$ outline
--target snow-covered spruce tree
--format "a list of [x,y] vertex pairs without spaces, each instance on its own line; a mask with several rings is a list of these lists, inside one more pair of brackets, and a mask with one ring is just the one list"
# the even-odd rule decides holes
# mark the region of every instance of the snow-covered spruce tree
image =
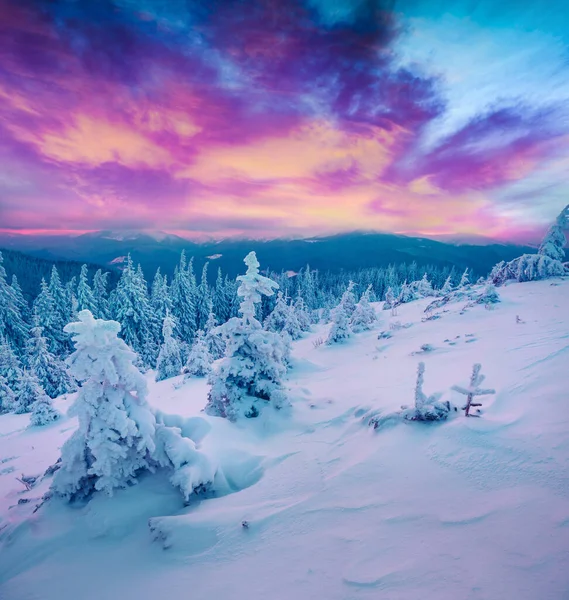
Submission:
[[281,291],[279,290],[274,308],[264,321],[264,327],[269,331],[276,332],[280,332],[283,330],[290,308],[285,297]]
[[6,413],[11,411],[14,407],[16,396],[14,392],[7,382],[4,377],[0,376],[0,414]]
[[205,326],[209,315],[211,302],[211,295],[207,280],[208,267],[209,263],[206,261],[203,266],[200,284],[197,286],[196,295],[196,325],[197,329],[205,330]]
[[386,290],[385,298],[382,309],[385,310],[391,310],[393,314],[397,306],[397,300],[394,293],[392,288],[388,286],[387,292]]
[[497,264],[492,270],[490,274],[489,279],[492,283],[498,286],[503,284],[507,281],[511,280],[522,282],[545,279],[553,277],[568,275],[569,271],[560,261],[551,258],[545,255],[533,254],[525,254],[507,263],[503,261]]
[[294,311],[298,324],[302,332],[310,330],[311,325],[311,319],[304,300],[300,294],[298,294],[294,303],[292,307]]
[[153,313],[156,319],[160,320],[162,323],[167,313],[172,314],[172,302],[169,293],[169,289],[166,275],[162,276],[159,267],[157,270],[152,284],[150,301]]
[[412,288],[407,282],[407,280],[405,280],[401,287],[400,293],[397,299],[397,304],[402,304],[410,302],[415,300],[416,296]]
[[28,333],[28,328],[21,313],[18,300],[13,290],[6,280],[6,272],[3,266],[3,257],[0,251],[0,335],[2,335],[16,348],[22,348]]
[[434,296],[434,291],[431,282],[429,281],[427,273],[424,274],[421,280],[415,283],[415,288],[420,297],[424,298]]
[[445,281],[445,282],[443,286],[439,291],[439,295],[443,296],[447,296],[449,294],[453,291],[453,288],[451,279],[451,275],[449,275]]
[[0,337],[0,376],[4,378],[11,389],[15,392],[17,391],[22,375],[21,363],[11,346],[5,338]]
[[42,327],[44,336],[47,338],[50,351],[57,356],[61,356],[65,354],[67,346],[66,337],[63,330],[65,324],[63,320],[63,311],[57,306],[53,297],[45,280],[42,278],[40,294],[36,298],[33,304],[33,311],[37,316],[38,320],[36,325]]
[[46,395],[34,373],[28,369],[24,369],[22,372],[18,387],[15,391],[16,395],[16,400],[14,404],[14,413],[19,414],[26,413],[31,411],[33,406],[36,401],[41,399]]
[[300,339],[302,333],[302,329],[297,317],[297,314],[294,307],[287,302],[287,298],[283,296],[282,292],[278,292],[277,299],[274,309],[267,317],[264,322],[265,329],[278,333],[286,331],[292,340]]
[[61,467],[55,474],[53,488],[55,492],[69,499],[87,497],[96,490],[102,490],[111,495],[116,488],[124,487],[135,480],[137,472],[154,467],[155,436],[156,420],[146,401],[147,391],[146,380],[134,365],[136,356],[123,340],[119,338],[120,324],[114,321],[95,320],[89,311],[81,311],[78,315],[79,321],[67,325],[65,330],[74,337],[75,350],[68,360],[72,373],[83,384],[68,414],[78,416],[79,428],[63,445],[61,459]]
[[95,314],[96,312],[95,300],[93,293],[88,281],[88,268],[85,263],[81,268],[79,280],[76,293],[78,308],[79,311],[84,310],[88,310]]
[[95,274],[93,280],[93,289],[94,307],[95,311],[93,314],[95,318],[104,319],[108,319],[110,315],[107,287],[108,272],[103,273],[101,269],[98,269]]
[[66,293],[66,289],[62,284],[58,271],[55,265],[53,265],[49,282],[48,289],[53,300],[54,309],[57,314],[57,319],[61,324],[61,329],[70,320],[71,314],[71,304]]
[[[119,281],[110,298],[111,312],[114,319],[121,324],[121,336],[130,347],[141,356],[149,353],[145,343],[150,333],[154,333],[151,321],[151,311],[148,296],[135,269],[129,254]],[[157,345],[156,341],[152,340]]]
[[286,315],[283,327],[280,333],[283,335],[287,336],[288,340],[285,340],[288,349],[286,353],[289,357],[291,348],[290,344],[293,340],[297,340],[302,336],[303,328],[302,328],[298,318],[298,313],[293,305],[288,305],[288,311]]
[[[34,373],[37,378],[39,383],[46,393],[51,398],[55,398],[65,393],[76,391],[77,387],[69,373],[65,364],[57,357],[49,351],[46,338],[42,334],[42,327],[36,326],[31,329],[30,336],[26,343],[26,362],[29,369]],[[37,315],[35,320],[37,323]]]
[[177,376],[181,373],[182,363],[179,341],[173,336],[173,332],[176,325],[172,316],[168,312],[163,321],[162,333],[164,340],[158,356],[156,372],[156,381],[160,381],[166,379]]
[[457,287],[462,288],[468,286],[470,283],[469,271],[467,267],[462,275],[459,283]]
[[351,336],[352,332],[350,325],[350,317],[349,317],[345,307],[341,301],[337,307],[331,311],[332,325],[325,344],[330,345],[344,342]]
[[230,317],[230,308],[231,302],[226,284],[222,274],[221,268],[218,268],[217,276],[213,296],[213,311],[219,320],[220,324],[226,322]]
[[206,324],[205,331],[205,337],[209,352],[211,354],[212,360],[217,360],[221,358],[225,355],[226,343],[222,333],[219,331],[216,318],[211,307]]
[[15,274],[13,273],[10,287],[11,287],[12,292],[15,304],[20,315],[24,322],[29,322],[30,318],[30,311],[28,303],[23,295],[22,289]]
[[195,377],[204,377],[211,372],[212,357],[209,351],[205,335],[202,330],[198,330],[183,371],[186,375],[186,378]]
[[404,418],[408,420],[421,421],[435,421],[447,419],[451,410],[450,403],[439,401],[441,395],[437,393],[428,397],[423,391],[425,363],[419,362],[417,372],[417,377],[415,389],[415,404],[414,409],[404,411]]
[[546,256],[561,263],[565,262],[565,251],[566,241],[565,232],[569,227],[569,204],[561,212],[554,223],[549,229],[544,238],[538,250],[538,255]]
[[176,321],[179,335],[181,340],[187,343],[191,343],[194,337],[196,330],[196,308],[195,304],[197,291],[192,266],[192,261],[187,265],[184,251],[182,251],[179,265],[176,268],[172,282],[170,292],[172,303],[172,314]]
[[483,291],[479,296],[476,301],[477,303],[482,304],[494,304],[500,302],[500,298],[495,286],[492,282],[488,282],[485,287]]
[[356,306],[356,300],[355,295],[353,291],[355,284],[354,282],[350,280],[347,288],[342,297],[340,302],[343,306],[346,313],[348,319],[350,318],[355,310]]
[[255,317],[255,305],[259,303],[263,295],[272,295],[277,285],[274,281],[259,274],[259,263],[254,252],[250,252],[244,260],[248,273],[237,278],[240,285],[237,293],[241,301],[239,309],[241,317],[234,317],[220,327],[223,331],[227,341],[226,357],[221,361],[217,370],[212,375],[210,380],[212,385],[206,410],[210,414],[229,418],[235,420],[243,416],[252,417],[258,416],[263,406],[269,403],[279,409],[286,400],[282,383],[286,370],[284,362],[285,349],[283,339],[276,333],[264,330],[261,324]]
[[373,325],[377,320],[377,315],[374,309],[369,303],[369,299],[372,289],[371,283],[362,295],[350,320],[350,326],[353,332],[356,333],[372,329]]
[[30,426],[45,426],[57,420],[61,417],[61,413],[58,410],[54,408],[52,400],[47,394],[43,394],[35,401],[31,408]]

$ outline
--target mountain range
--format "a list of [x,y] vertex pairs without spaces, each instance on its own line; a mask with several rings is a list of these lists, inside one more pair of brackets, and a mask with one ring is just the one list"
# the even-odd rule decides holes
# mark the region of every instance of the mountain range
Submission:
[[185,250],[188,257],[193,256],[195,269],[199,270],[205,261],[210,261],[210,276],[214,276],[218,266],[232,278],[243,271],[243,258],[250,250],[255,250],[263,269],[296,272],[307,264],[322,271],[352,270],[415,261],[420,265],[454,266],[458,268],[469,267],[476,275],[485,275],[497,262],[514,258],[525,252],[535,252],[535,248],[510,244],[492,243],[485,245],[478,243],[447,243],[430,239],[391,234],[358,232],[302,239],[281,239],[267,240],[230,239],[219,241],[194,242],[175,235],[161,232],[131,231],[98,231],[75,236],[60,235],[42,236],[34,235],[0,234],[0,247],[20,251],[35,257],[52,261],[68,260],[102,265],[112,270],[119,269],[128,254],[143,267],[145,273],[149,279],[158,267],[166,274],[171,275],[179,259],[181,251]]

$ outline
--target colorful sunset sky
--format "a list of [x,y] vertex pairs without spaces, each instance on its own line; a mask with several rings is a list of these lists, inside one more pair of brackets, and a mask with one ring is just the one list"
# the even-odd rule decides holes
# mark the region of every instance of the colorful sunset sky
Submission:
[[160,229],[192,237],[244,235],[250,237],[307,236],[363,229],[425,235],[479,235],[508,240],[534,240],[569,200],[569,11],[565,0],[406,0],[385,3],[363,0],[0,0],[0,230],[78,232],[102,229]]

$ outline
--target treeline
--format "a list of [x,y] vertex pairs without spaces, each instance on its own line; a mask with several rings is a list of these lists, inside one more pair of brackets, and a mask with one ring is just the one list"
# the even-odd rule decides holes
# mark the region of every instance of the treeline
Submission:
[[[50,260],[36,257],[14,250],[2,249],[5,269],[9,280],[16,275],[23,294],[27,301],[31,303],[39,293],[42,278],[49,279],[54,265],[61,279],[66,282],[74,277],[78,278],[83,263],[69,260]],[[120,275],[119,271],[109,270],[108,281],[111,288],[115,287]],[[100,266],[87,263],[88,276],[92,278]]]

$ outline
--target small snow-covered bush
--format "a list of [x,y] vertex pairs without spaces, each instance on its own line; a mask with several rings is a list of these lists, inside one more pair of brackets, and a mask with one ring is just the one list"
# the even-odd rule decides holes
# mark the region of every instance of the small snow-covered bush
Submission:
[[423,390],[425,367],[425,363],[421,362],[418,365],[416,386],[415,389],[415,405],[413,409],[407,409],[403,411],[403,418],[407,420],[416,421],[438,421],[447,419],[451,410],[450,402],[440,402],[441,393],[437,393],[427,397]]
[[32,407],[32,412],[30,418],[30,426],[43,426],[51,423],[57,420],[62,416],[53,406],[52,399],[45,394],[36,400]]
[[475,403],[474,398],[478,396],[495,394],[495,389],[484,389],[479,387],[485,379],[485,376],[481,374],[481,365],[477,363],[473,365],[472,373],[469,385],[466,387],[456,385],[451,388],[455,391],[466,396],[466,403],[462,410],[465,410],[465,416],[471,416],[470,411],[471,407],[477,407],[481,406],[481,403]]
[[187,502],[193,493],[209,488],[213,483],[217,469],[216,465],[202,452],[197,449],[196,444],[192,439],[183,435],[181,429],[177,427],[170,427],[159,424],[156,432],[157,458],[161,465],[170,465],[173,469],[173,473],[170,479],[171,483],[180,489]]
[[494,304],[500,302],[500,298],[495,286],[493,283],[489,282],[485,287],[485,288],[476,301],[477,303],[482,304]]

